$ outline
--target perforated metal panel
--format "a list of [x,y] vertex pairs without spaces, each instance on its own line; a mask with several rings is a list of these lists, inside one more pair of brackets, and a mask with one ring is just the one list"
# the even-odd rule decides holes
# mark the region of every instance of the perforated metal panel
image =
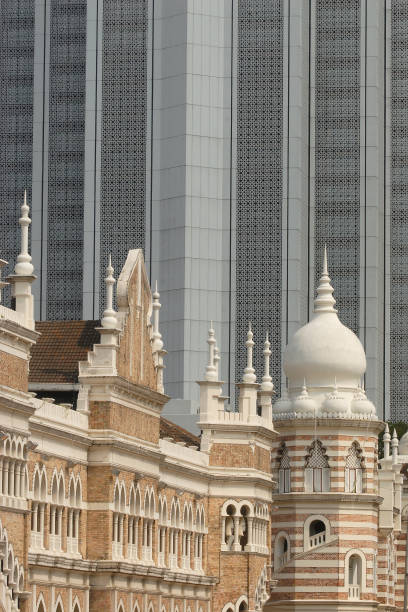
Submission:
[[[327,243],[329,254],[330,275],[336,290],[335,295],[339,312],[343,323],[358,333],[359,327],[359,282],[360,184],[360,0],[316,0],[316,16],[315,109],[316,116],[315,151],[315,252],[316,262],[322,261],[323,246]],[[316,264],[315,285],[321,272],[320,266]]]
[[240,380],[245,366],[245,343],[248,321],[252,321],[256,343],[254,355],[254,363],[258,377],[262,375],[262,347],[268,329],[272,351],[271,372],[276,389],[280,387],[281,306],[281,224],[282,174],[282,136],[283,46],[282,42],[283,20],[281,0],[240,0],[238,4],[237,115],[236,232],[236,380]]
[[50,56],[49,79],[49,139],[48,174],[47,315],[47,319],[80,319],[82,315],[83,224],[84,189],[85,101],[86,34],[86,0],[52,0],[50,7]]
[[121,270],[129,248],[144,248],[145,238],[146,158],[147,84],[147,52],[148,0],[105,0],[103,14],[103,64],[102,109],[101,178],[100,238],[101,274],[101,304],[104,303],[103,277],[109,251],[111,252],[115,269]]
[[[1,204],[0,227],[0,257],[10,262],[6,272],[12,271],[19,248],[19,230],[18,221],[24,189],[28,189],[28,200],[31,205],[32,151],[33,82],[34,42],[34,0],[1,0],[0,5],[0,200]],[[9,306],[10,291],[8,287],[3,293],[3,302]]]
[[404,0],[392,0],[392,71],[391,84],[392,108],[391,149],[392,153],[391,168],[391,213],[390,290],[391,294],[390,319],[390,411],[392,420],[406,420],[408,407],[408,254],[408,83],[408,3]]

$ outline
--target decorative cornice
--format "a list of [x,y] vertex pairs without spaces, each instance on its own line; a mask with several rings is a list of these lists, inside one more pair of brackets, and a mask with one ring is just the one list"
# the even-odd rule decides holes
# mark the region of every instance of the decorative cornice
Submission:
[[278,425],[278,435],[282,434],[282,429],[293,429],[314,428],[315,426],[318,428],[326,428],[333,427],[341,435],[341,428],[354,428],[358,427],[367,431],[368,427],[373,433],[379,433],[383,430],[385,425],[383,421],[357,418],[356,419],[327,417],[307,418],[298,419],[288,416],[288,418],[280,419]]
[[155,390],[140,384],[132,382],[120,376],[92,376],[80,375],[79,382],[83,384],[89,385],[90,401],[99,401],[93,400],[91,396],[95,386],[102,386],[109,387],[111,392],[116,392],[124,397],[128,397],[138,401],[143,400],[147,407],[158,410],[169,401],[170,397]]
[[0,319],[0,333],[6,333],[13,336],[19,340],[26,345],[30,346],[35,343],[40,336],[40,333],[19,324],[9,319]]
[[321,503],[321,501],[338,503],[343,502],[349,503],[352,502],[365,503],[379,505],[383,502],[383,497],[374,494],[360,493],[362,494],[339,492],[318,492],[314,493],[296,492],[289,493],[274,494],[273,498],[275,502],[282,502],[286,501],[291,504],[298,502],[301,503],[306,502]]

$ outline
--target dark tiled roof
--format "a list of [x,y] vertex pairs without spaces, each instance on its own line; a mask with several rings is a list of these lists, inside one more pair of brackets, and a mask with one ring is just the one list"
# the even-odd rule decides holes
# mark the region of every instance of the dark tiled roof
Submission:
[[32,356],[30,362],[29,383],[76,383],[78,379],[78,362],[86,360],[88,351],[92,349],[94,343],[99,343],[99,333],[94,329],[99,325],[99,321],[44,321],[36,323],[36,329],[41,335],[32,349]]
[[173,423],[162,417],[161,416],[160,423],[160,438],[169,437],[173,438],[175,442],[184,442],[188,445],[200,445],[200,439],[196,436],[183,428]]
[[[100,325],[100,321],[45,321],[36,323],[36,329],[41,335],[32,349],[30,365],[29,383],[78,383],[78,362],[87,360],[87,352],[93,348],[93,344],[100,343],[100,334],[94,329]],[[183,428],[161,417],[160,422],[160,438],[171,437],[176,442],[184,442],[188,445],[200,445],[200,439]]]

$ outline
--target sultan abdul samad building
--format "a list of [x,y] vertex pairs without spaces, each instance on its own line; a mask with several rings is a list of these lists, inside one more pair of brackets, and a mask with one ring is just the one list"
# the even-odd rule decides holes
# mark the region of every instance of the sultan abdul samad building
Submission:
[[[219,353],[213,328],[208,331],[208,363],[200,383],[200,439],[161,418],[161,409],[168,399],[163,388],[164,349],[159,327],[159,293],[150,291],[141,250],[130,250],[116,285],[110,263],[106,275],[106,307],[101,322],[73,321],[35,324],[31,286],[36,277],[28,250],[29,209],[25,202],[21,214],[21,249],[10,282],[14,308],[0,305],[0,414],[1,430],[0,483],[0,610],[30,612],[120,612],[357,611],[400,611],[403,605],[407,514],[408,439],[384,434],[384,457],[378,460],[378,435],[384,426],[360,384],[367,364],[361,341],[338,320],[325,257],[312,320],[295,334],[284,353],[289,392],[272,405],[273,385],[270,375],[270,342],[264,340],[264,370],[258,383],[253,365],[253,334],[250,327],[246,339],[246,366],[238,386],[239,411],[226,410],[219,374]],[[61,400],[69,378],[76,393],[74,405]],[[113,308],[115,283],[117,310]]]

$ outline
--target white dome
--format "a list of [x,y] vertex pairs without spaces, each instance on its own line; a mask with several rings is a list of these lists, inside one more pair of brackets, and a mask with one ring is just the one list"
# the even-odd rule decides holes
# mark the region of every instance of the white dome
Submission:
[[366,359],[364,349],[360,341],[354,333],[340,322],[336,313],[317,313],[314,319],[296,332],[286,349],[284,356],[284,371],[289,380],[289,387],[301,387],[305,380],[308,387],[331,387],[335,382],[340,387],[347,387],[356,388],[360,384],[361,378],[366,369]]
[[348,412],[349,403],[346,398],[339,394],[336,386],[334,391],[328,394],[323,404],[323,412],[334,415],[342,414]]
[[284,356],[284,370],[289,382],[289,387],[301,387],[305,382],[309,389],[315,387],[331,387],[335,384],[342,388],[357,388],[366,369],[366,359],[364,349],[358,337],[348,328],[341,323],[334,308],[335,301],[333,297],[333,291],[327,271],[327,262],[325,253],[323,272],[317,291],[318,296],[315,300],[314,315],[311,321],[296,332],[287,347]]
[[293,408],[294,412],[304,415],[314,415],[315,411],[317,408],[316,402],[309,395],[305,386],[303,386],[302,391],[293,401]]

